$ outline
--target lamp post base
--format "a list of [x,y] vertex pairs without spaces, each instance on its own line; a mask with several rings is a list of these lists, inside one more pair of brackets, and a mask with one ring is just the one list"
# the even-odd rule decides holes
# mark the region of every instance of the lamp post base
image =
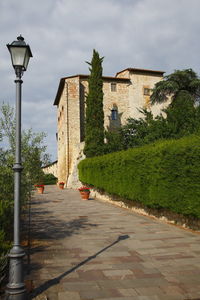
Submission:
[[27,293],[25,285],[23,281],[23,259],[25,255],[25,253],[23,249],[19,246],[14,246],[11,250],[9,254],[10,261],[9,270],[9,282],[7,286],[6,293],[6,300],[26,300],[27,298]]
[[27,300],[28,298],[27,292],[26,291],[24,292],[15,292],[13,290],[11,294],[10,291],[8,295],[8,293],[6,293],[5,300]]

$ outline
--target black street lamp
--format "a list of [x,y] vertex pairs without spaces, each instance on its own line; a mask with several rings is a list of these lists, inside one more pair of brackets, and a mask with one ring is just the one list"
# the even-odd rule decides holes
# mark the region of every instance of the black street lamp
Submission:
[[9,274],[9,282],[7,286],[7,299],[12,300],[23,300],[27,299],[27,295],[25,286],[24,282],[23,267],[23,257],[26,255],[20,244],[20,197],[21,175],[22,168],[21,161],[21,86],[23,82],[21,79],[24,71],[26,71],[29,61],[29,60],[32,55],[30,47],[25,43],[24,38],[20,35],[17,40],[7,45],[9,51],[11,55],[12,64],[15,70],[16,76],[16,81],[15,79],[16,87],[16,138],[15,159],[15,163],[13,167],[14,173],[14,241],[13,246],[9,254],[10,261]]

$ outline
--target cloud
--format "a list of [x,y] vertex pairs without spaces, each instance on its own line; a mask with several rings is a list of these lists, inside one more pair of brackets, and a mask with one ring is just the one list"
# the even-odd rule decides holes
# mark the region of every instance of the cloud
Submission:
[[47,132],[48,136],[47,140],[48,148],[55,160],[56,156],[56,143],[55,139],[56,129],[56,108],[53,104],[60,78],[66,76],[81,73],[88,73],[88,66],[85,61],[91,61],[92,51],[94,47],[104,58],[103,66],[105,75],[113,75],[122,69],[129,67],[134,67],[163,70],[170,74],[174,69],[193,68],[197,73],[200,61],[199,51],[200,45],[199,39],[200,23],[199,18],[200,2],[196,0],[170,0],[166,1],[154,0],[51,0],[23,0],[19,1],[13,0],[2,1],[0,3],[0,70],[1,74],[0,89],[0,102],[4,101],[14,103],[15,94],[14,79],[15,78],[6,44],[12,42],[20,33],[24,36],[26,41],[31,47],[33,55],[28,68],[23,77],[23,125],[37,131],[41,130]]

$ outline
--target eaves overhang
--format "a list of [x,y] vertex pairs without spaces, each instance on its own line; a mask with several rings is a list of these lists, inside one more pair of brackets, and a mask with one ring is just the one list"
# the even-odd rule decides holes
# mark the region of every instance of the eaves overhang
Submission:
[[[61,78],[60,81],[57,92],[53,105],[58,105],[65,85],[65,81],[68,79],[78,77],[78,78],[83,80],[87,80],[89,79],[89,75],[79,74],[77,75],[75,75]],[[109,76],[102,76],[103,81],[119,82],[130,83],[130,79],[128,78],[113,77]]]
[[121,71],[116,73],[116,77],[117,76],[121,73],[125,71],[129,71],[130,73],[141,74],[145,74],[157,76],[164,76],[162,75],[166,72],[165,71],[157,70],[144,69],[136,68],[127,68]]

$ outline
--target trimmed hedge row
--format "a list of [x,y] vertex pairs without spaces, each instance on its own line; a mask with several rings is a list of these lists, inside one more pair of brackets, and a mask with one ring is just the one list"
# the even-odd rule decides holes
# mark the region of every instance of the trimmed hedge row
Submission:
[[89,158],[82,161],[78,164],[79,172],[79,179],[83,182],[112,194],[131,200],[138,201],[151,208],[165,208],[175,212],[200,218],[200,136],[193,135],[176,140],[161,141],[148,145],[93,158]]

